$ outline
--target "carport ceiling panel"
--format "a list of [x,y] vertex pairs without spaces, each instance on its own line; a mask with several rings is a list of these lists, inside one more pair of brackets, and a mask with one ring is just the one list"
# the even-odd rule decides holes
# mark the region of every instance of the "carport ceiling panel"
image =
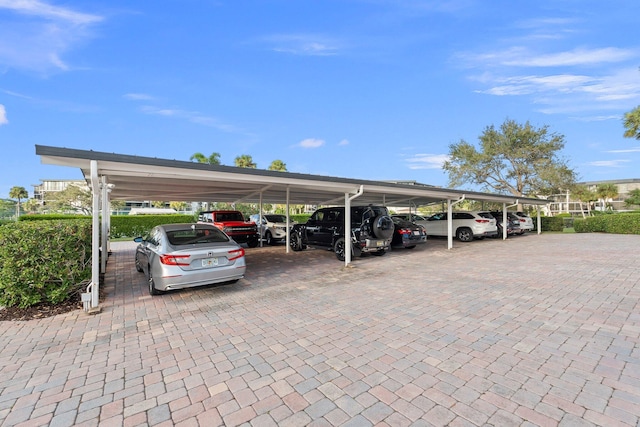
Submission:
[[[290,188],[290,204],[302,204],[343,203],[345,193],[354,194],[361,184],[365,186],[364,194],[352,202],[359,204],[377,203],[389,205],[406,205],[410,197],[411,203],[419,206],[449,199],[456,200],[464,194],[467,199],[511,203],[515,203],[515,196],[510,196],[439,188],[420,184],[415,185],[320,176],[286,172],[280,172],[215,165],[200,164],[191,162],[134,156],[36,145],[36,154],[40,156],[43,163],[80,168],[88,181],[90,174],[90,166],[92,159],[98,162],[98,174],[107,176],[107,182],[115,184],[111,194],[114,199],[126,198],[132,200],[148,199],[163,200],[173,199],[188,201],[225,201],[248,200],[253,197],[256,203],[260,198],[260,191],[270,184],[274,187],[262,192],[262,200],[267,203],[284,203],[286,199],[286,187]],[[545,204],[545,200],[521,198],[519,202],[538,205]],[[167,179],[175,181],[171,187],[167,185]]]

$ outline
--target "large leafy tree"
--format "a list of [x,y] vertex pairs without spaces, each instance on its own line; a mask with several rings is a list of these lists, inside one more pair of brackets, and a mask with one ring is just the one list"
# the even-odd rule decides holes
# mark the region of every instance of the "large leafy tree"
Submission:
[[242,154],[244,155],[237,156],[234,161],[236,167],[249,168],[253,168],[253,169],[257,168],[257,164],[253,162],[252,156],[246,154]]
[[10,189],[9,193],[9,197],[13,199],[17,199],[16,210],[16,216],[17,218],[20,214],[21,206],[21,200],[23,199],[27,199],[28,197],[28,191],[23,187],[17,186],[15,186]]
[[194,153],[190,158],[190,161],[195,161],[199,163],[211,164],[216,165],[220,165],[220,153],[214,152],[209,156],[208,157],[203,154],[199,152],[196,152],[198,153]]
[[497,129],[492,125],[487,127],[479,138],[480,146],[479,148],[463,140],[449,146],[449,159],[443,164],[443,169],[448,172],[450,186],[459,187],[465,184],[480,185],[486,190],[502,194],[510,194],[518,197],[554,194],[573,185],[576,179],[575,173],[559,155],[565,144],[563,135],[550,132],[547,125],[537,129],[527,122],[523,125],[508,119]]
[[86,187],[82,187],[78,185],[71,184],[64,190],[52,194],[48,200],[46,200],[47,207],[51,210],[61,212],[80,212],[86,215],[92,214],[92,195],[90,190]]
[[628,196],[625,200],[625,205],[629,207],[629,206],[633,206],[636,205],[640,206],[640,188],[637,188],[630,191],[629,190]]
[[277,171],[282,171],[286,172],[287,171],[286,164],[281,160],[276,160],[272,161],[268,168],[268,170]]
[[640,140],[640,106],[637,106],[636,108],[628,112],[624,115],[624,119],[623,123],[626,130],[623,136],[629,138],[634,138]]

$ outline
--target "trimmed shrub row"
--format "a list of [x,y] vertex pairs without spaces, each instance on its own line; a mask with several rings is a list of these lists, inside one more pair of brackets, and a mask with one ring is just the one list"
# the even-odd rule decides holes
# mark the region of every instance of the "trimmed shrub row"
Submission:
[[42,303],[59,303],[82,291],[86,284],[81,283],[91,277],[91,220],[21,221],[3,225],[0,229],[0,306],[18,306],[23,308]]
[[171,214],[166,215],[143,215],[121,216],[111,216],[110,238],[115,238],[130,237],[132,238],[143,235],[149,231],[155,226],[163,224],[176,223],[189,223],[193,222],[197,219],[193,215]]
[[574,228],[576,232],[600,232],[616,234],[640,234],[640,213],[615,213],[617,214],[600,215],[584,218],[574,219]]
[[[547,231],[556,232],[562,232],[565,227],[565,218],[557,216],[553,217],[541,217],[541,227],[543,232]],[[536,224],[537,220],[538,219],[534,220],[534,224]]]

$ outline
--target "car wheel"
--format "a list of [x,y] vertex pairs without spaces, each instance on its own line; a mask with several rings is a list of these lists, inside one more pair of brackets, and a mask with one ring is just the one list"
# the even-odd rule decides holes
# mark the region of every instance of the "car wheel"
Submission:
[[267,245],[274,245],[275,243],[275,242],[271,233],[272,232],[267,231],[265,234],[265,240]]
[[473,240],[473,234],[470,228],[461,228],[457,230],[456,235],[456,236],[460,241],[465,242],[469,242]]
[[377,251],[371,252],[372,255],[377,256],[382,256],[386,254],[387,252],[386,250],[382,249]]
[[373,219],[371,229],[372,227],[372,234],[376,237],[380,239],[388,239],[392,237],[394,232],[394,225],[393,220],[388,216],[384,215],[380,215]]
[[293,251],[301,251],[305,249],[307,247],[303,244],[301,236],[297,233],[295,233],[290,235],[290,247],[291,247]]
[[247,243],[248,247],[253,248],[257,247],[259,243],[258,239],[251,239],[247,241]]
[[143,269],[141,265],[137,254],[136,253],[135,260],[135,267],[138,272],[143,272]]
[[340,238],[335,242],[334,246],[334,250],[335,254],[338,259],[338,260],[343,261],[345,260],[346,243],[344,238]]
[[153,296],[155,295],[159,295],[161,292],[156,289],[154,280],[151,272],[151,268],[152,267],[148,266],[149,271],[148,276],[148,280],[149,294]]

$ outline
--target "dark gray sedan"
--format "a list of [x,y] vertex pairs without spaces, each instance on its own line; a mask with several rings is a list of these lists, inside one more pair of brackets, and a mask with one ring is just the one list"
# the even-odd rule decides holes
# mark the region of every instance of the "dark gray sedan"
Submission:
[[136,250],[135,263],[137,271],[144,272],[147,277],[150,295],[156,295],[164,291],[225,282],[233,282],[243,278],[246,270],[245,251],[242,247],[213,225],[187,223],[160,225],[155,227],[144,237],[138,237],[133,240],[139,243]]

